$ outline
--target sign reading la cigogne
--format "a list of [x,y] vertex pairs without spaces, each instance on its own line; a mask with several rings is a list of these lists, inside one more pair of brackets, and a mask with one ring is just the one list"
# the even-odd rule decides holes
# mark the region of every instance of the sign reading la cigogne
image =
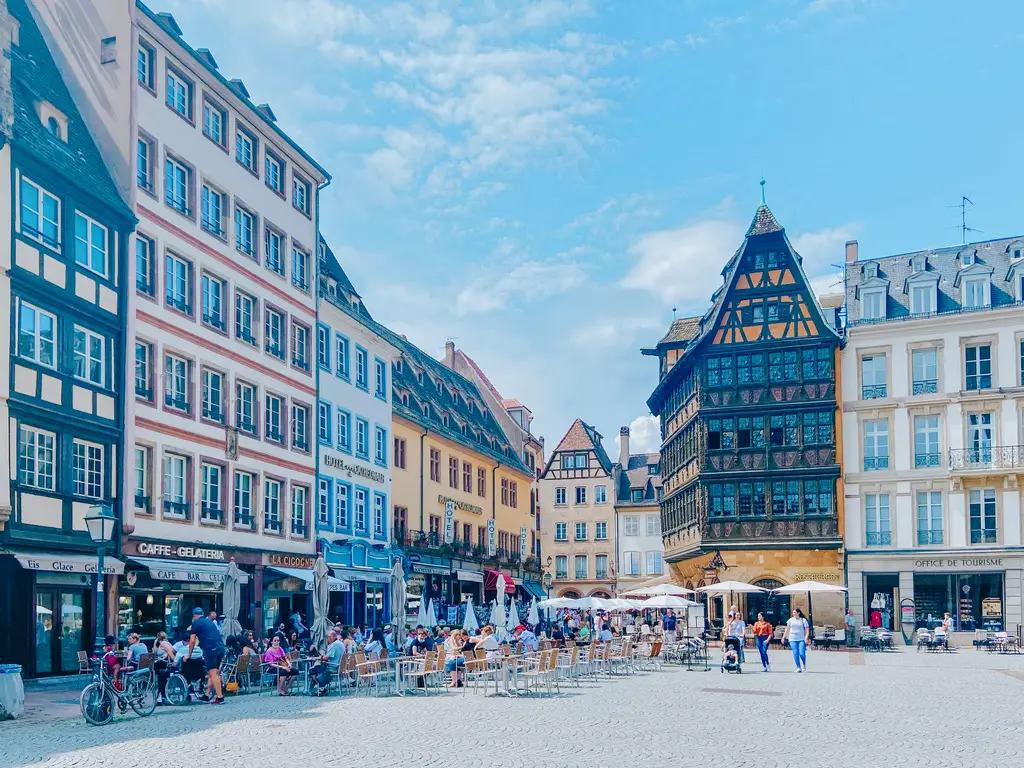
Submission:
[[139,541],[137,545],[137,553],[144,556],[148,555],[159,557],[223,561],[227,559],[223,550],[183,545],[162,544],[145,541]]
[[442,495],[439,495],[438,500],[442,504],[452,503],[456,509],[460,509],[478,515],[482,515],[484,511],[482,507],[477,506]]
[[264,555],[265,565],[305,569],[312,569],[315,564],[315,558],[310,556],[267,553]]
[[356,464],[346,462],[340,457],[327,453],[324,457],[324,462],[325,466],[345,472],[350,476],[354,475],[368,479],[381,484],[386,483],[386,478],[385,474]]

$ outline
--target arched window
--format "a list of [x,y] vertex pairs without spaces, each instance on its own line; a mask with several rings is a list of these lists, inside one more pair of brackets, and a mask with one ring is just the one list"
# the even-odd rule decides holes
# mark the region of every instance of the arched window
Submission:
[[59,139],[62,139],[61,132],[61,128],[56,118],[51,116],[47,121],[47,128],[53,136]]

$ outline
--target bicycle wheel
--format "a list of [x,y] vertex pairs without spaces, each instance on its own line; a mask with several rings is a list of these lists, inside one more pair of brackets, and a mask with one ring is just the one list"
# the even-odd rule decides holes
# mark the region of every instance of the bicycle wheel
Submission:
[[137,679],[134,683],[134,687],[129,702],[133,710],[140,716],[145,717],[153,713],[156,707],[156,692],[151,673],[142,679]]
[[93,682],[84,689],[80,698],[80,706],[84,717],[91,725],[106,725],[113,719],[114,709],[114,700],[113,695],[109,689],[99,683]]
[[180,674],[175,673],[170,676],[167,681],[165,691],[165,696],[168,702],[175,706],[181,706],[188,703],[189,699],[188,685],[184,677]]

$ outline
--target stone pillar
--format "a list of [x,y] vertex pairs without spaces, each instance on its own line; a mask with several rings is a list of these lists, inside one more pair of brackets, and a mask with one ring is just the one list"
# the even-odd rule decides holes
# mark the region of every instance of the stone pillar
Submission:
[[948,512],[948,542],[951,547],[966,547],[967,528],[966,492],[959,481],[953,480],[951,492],[947,494]]
[[1008,479],[1006,488],[1001,491],[1001,505],[1002,519],[1001,523],[1002,533],[1001,539],[1003,546],[1021,546],[1021,533],[1020,494],[1017,486],[1016,477]]
[[[899,586],[900,592],[899,596],[900,602],[906,598],[914,599],[914,583],[913,579],[914,575],[914,571],[901,571],[899,574]],[[894,634],[899,632],[902,637],[901,612],[900,605],[898,604],[894,607],[895,613],[893,618]]]
[[1018,625],[1024,623],[1024,601],[1022,601],[1022,577],[1024,571],[1018,570],[1006,570],[1004,584],[1004,629],[1009,632],[1016,632]]

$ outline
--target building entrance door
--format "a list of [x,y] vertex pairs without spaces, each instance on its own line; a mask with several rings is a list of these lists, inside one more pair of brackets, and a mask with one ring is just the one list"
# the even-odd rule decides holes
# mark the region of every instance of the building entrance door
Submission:
[[35,672],[37,676],[78,673],[79,668],[78,651],[88,651],[91,638],[87,629],[90,625],[85,614],[86,590],[39,587],[36,594],[35,621]]
[[[753,624],[757,619],[757,613],[762,613],[767,621],[774,626],[784,625],[790,616],[791,604],[789,595],[776,595],[770,592],[763,593],[750,593],[746,595],[746,623]],[[773,579],[761,579],[753,584],[768,590],[776,589],[784,586],[780,581]]]

